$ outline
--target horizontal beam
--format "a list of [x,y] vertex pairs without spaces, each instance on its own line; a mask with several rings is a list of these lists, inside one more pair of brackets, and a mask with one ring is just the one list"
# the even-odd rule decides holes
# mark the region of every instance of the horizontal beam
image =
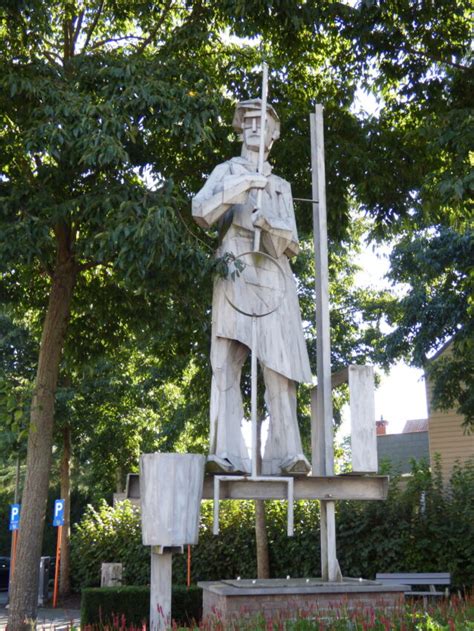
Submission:
[[[317,476],[303,476],[294,478],[294,499],[337,500],[383,500],[387,498],[389,476],[348,475],[327,477]],[[283,482],[252,481],[248,478],[244,480],[240,476],[234,481],[221,481],[220,486],[220,499],[287,499],[287,484]],[[128,499],[138,504],[140,499],[138,474],[129,474],[129,481],[127,485]],[[214,475],[206,475],[204,479],[203,499],[213,499]]]
[[[325,500],[383,500],[387,498],[388,488],[388,476],[352,476],[312,477],[314,476],[295,477],[294,484],[294,500],[304,499]],[[283,482],[252,481],[249,477],[245,480],[225,481],[220,482],[220,499],[287,499],[287,485]],[[213,499],[213,476],[206,475],[204,480],[203,499]]]

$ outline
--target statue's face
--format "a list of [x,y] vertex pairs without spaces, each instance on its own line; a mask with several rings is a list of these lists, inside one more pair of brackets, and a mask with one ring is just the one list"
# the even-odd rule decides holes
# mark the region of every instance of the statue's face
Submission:
[[[260,145],[261,116],[259,111],[251,111],[246,112],[243,119],[242,131],[243,141],[248,150],[258,152]],[[264,142],[265,148],[265,152],[269,151],[273,143],[274,139],[275,124],[272,117],[267,116],[266,118]]]

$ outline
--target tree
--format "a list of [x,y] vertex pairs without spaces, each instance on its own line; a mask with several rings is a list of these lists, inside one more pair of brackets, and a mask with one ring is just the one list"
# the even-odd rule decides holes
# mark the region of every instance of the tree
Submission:
[[[165,34],[178,16],[164,3],[148,12],[144,3],[125,11],[119,5],[106,14],[100,1],[77,5],[64,2],[53,9],[36,2],[27,5],[5,6],[1,16],[3,70],[1,82],[2,148],[2,235],[1,252],[2,282],[9,300],[18,307],[18,278],[28,279],[42,302],[44,316],[31,411],[26,474],[16,570],[11,593],[10,629],[24,628],[26,618],[35,617],[38,574],[35,570],[40,556],[53,435],[54,406],[60,362],[75,290],[87,270],[99,267],[106,276],[113,268],[126,282],[135,282],[150,270],[171,275],[170,262],[181,263],[182,274],[196,266],[196,255],[178,239],[175,208],[178,198],[164,172],[171,164],[161,164],[160,147],[174,148],[176,162],[184,149],[210,136],[208,122],[214,109],[215,97],[209,99],[202,76],[193,65],[179,66],[165,54],[143,54],[161,26]],[[160,179],[154,187],[146,186],[140,175],[147,164],[154,164]],[[139,42],[135,50],[121,48],[119,43],[131,38]],[[192,13],[178,27],[195,25],[196,15]],[[129,31],[130,21],[135,21],[135,30],[147,34],[137,38]],[[154,32],[150,30],[149,17],[157,15]]]
[[[400,297],[391,313],[390,320],[395,327],[394,331],[387,336],[384,350],[391,357],[406,357],[415,365],[426,369],[434,384],[433,395],[433,406],[446,409],[455,407],[464,418],[463,424],[467,429],[474,426],[474,334],[472,297],[474,293],[474,281],[472,273],[472,261],[474,257],[474,241],[472,231],[467,229],[461,233],[451,228],[443,227],[435,231],[431,230],[412,232],[398,241],[391,257],[391,279],[408,286],[407,291]],[[429,363],[430,355],[451,340],[450,354]]]
[[[456,195],[465,199],[465,153],[459,153],[467,113],[468,3],[443,1],[419,11],[409,3],[390,4],[365,1],[353,7],[337,2],[274,3],[165,1],[104,4],[101,0],[63,1],[52,7],[36,0],[3,5],[0,15],[2,70],[0,77],[0,114],[4,131],[0,137],[1,180],[0,249],[1,292],[19,317],[34,306],[41,313],[39,355],[31,410],[28,462],[16,579],[13,589],[10,628],[21,628],[25,616],[34,616],[37,575],[29,570],[39,555],[52,442],[55,396],[67,328],[75,311],[87,313],[79,298],[95,286],[94,306],[122,309],[129,301],[153,289],[184,305],[187,289],[209,270],[209,259],[189,224],[188,200],[212,165],[231,153],[228,126],[216,121],[218,111],[228,120],[233,100],[222,96],[225,89],[238,99],[258,93],[260,49],[224,41],[221,34],[227,25],[236,36],[262,37],[262,48],[273,68],[272,95],[292,143],[276,148],[275,157],[279,172],[293,184],[296,196],[309,197],[308,103],[317,99],[326,103],[329,220],[332,238],[347,236],[350,207],[356,202],[377,219],[378,234],[400,231],[417,216],[440,217],[437,193],[448,175],[443,203],[454,223],[463,217],[464,206],[455,203]],[[379,118],[362,121],[350,110],[360,77],[382,92],[386,106]],[[302,235],[310,230],[309,212],[300,208],[299,224]],[[103,325],[113,341],[110,313],[105,322],[96,321],[96,333]],[[444,142],[442,157],[429,149]],[[454,129],[456,143],[444,135]],[[201,366],[199,348],[193,357]]]
[[[28,287],[44,316],[31,412],[27,472],[16,578],[13,586],[10,626],[20,628],[25,617],[34,615],[37,574],[28,570],[39,556],[51,454],[55,397],[61,356],[76,292],[94,268],[105,277],[112,273],[130,288],[153,277],[159,288],[161,283],[191,280],[194,270],[205,266],[201,251],[191,247],[179,225],[186,195],[205,169],[210,150],[203,142],[211,138],[210,119],[216,118],[222,61],[230,79],[242,73],[236,64],[235,45],[225,59],[218,32],[242,10],[242,4],[219,7],[194,2],[192,10],[183,2],[138,2],[126,9],[117,3],[106,7],[101,1],[63,2],[53,8],[34,1],[22,5],[4,5],[1,16],[3,68],[0,99],[5,132],[2,136],[2,283],[9,302],[25,312],[23,288]],[[276,25],[292,25],[290,10],[278,10],[270,20]],[[252,72],[248,83],[235,91],[239,96],[255,88],[257,74]],[[255,66],[256,53],[239,55],[247,67]],[[149,167],[154,168],[155,184],[147,184],[143,178]],[[265,5],[258,20],[266,29],[268,18]],[[173,186],[172,176],[180,181],[181,192]],[[227,132],[220,127],[224,145]]]
[[[472,98],[473,78],[469,3],[461,0],[419,4],[406,2],[386,3],[367,0],[359,3],[341,24],[341,35],[352,38],[356,62],[362,70],[362,86],[377,96],[381,107],[376,119],[367,119],[367,160],[363,163],[368,177],[358,183],[357,198],[376,220],[375,235],[380,239],[393,240],[390,279],[404,284],[406,291],[389,309],[389,321],[396,329],[387,338],[378,360],[387,364],[401,357],[427,369],[434,383],[434,405],[441,407],[458,407],[467,428],[473,427],[474,407],[472,303],[472,195],[474,188],[472,165],[472,150],[474,135]],[[451,338],[451,357],[428,364],[428,358]]]

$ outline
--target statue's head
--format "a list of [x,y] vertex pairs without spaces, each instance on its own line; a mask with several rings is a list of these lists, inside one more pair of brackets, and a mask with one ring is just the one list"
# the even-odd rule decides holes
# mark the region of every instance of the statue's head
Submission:
[[[258,152],[260,144],[261,112],[261,99],[251,99],[237,104],[232,124],[234,129],[239,135],[248,150]],[[265,130],[265,153],[269,151],[274,141],[278,139],[280,135],[280,123],[279,118],[273,106],[267,104],[266,113],[267,111]]]

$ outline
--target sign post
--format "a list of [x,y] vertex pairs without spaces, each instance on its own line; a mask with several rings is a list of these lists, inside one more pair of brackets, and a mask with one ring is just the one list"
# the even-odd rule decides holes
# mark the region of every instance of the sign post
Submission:
[[53,526],[58,527],[56,553],[55,574],[54,581],[53,604],[53,608],[56,608],[57,604],[58,584],[60,565],[61,542],[62,536],[62,530],[64,523],[64,517],[65,499],[59,499],[54,502]]
[[19,526],[20,520],[20,516],[21,504],[11,504],[10,515],[9,530],[12,531],[12,550],[10,571],[9,584],[11,584],[14,572],[16,560],[16,553],[18,533]]

